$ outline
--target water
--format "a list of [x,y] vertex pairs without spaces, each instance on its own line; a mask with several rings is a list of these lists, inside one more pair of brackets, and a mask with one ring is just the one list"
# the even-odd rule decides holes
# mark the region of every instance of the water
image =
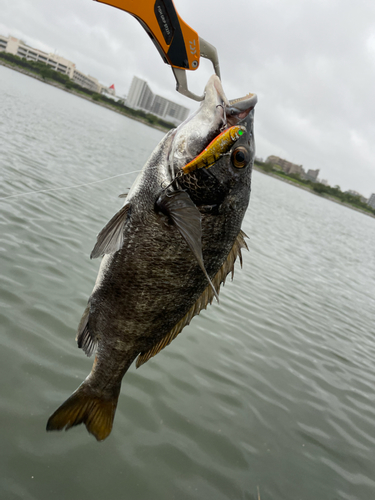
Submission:
[[[123,203],[116,196],[128,190],[136,173],[85,187],[0,200],[0,322],[1,326],[0,379],[0,498],[8,500],[125,499],[133,500],[158,499],[257,499],[259,490],[261,500],[367,500],[375,498],[375,280],[375,221],[371,218],[254,171],[252,197],[243,228],[250,238],[242,272],[237,265],[234,281],[222,289],[220,303],[207,308],[170,346],[138,370],[132,367],[124,379],[113,431],[105,443],[99,443],[81,426],[66,433],[45,433],[46,419],[88,374],[92,363],[74,343],[76,328],[93,286],[99,263],[88,258],[98,231]],[[162,133],[86,101],[0,66],[0,197],[91,182],[139,169],[162,137]]]

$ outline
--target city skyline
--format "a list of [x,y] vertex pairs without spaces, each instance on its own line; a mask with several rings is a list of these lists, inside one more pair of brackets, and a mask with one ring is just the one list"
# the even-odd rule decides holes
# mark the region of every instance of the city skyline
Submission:
[[[368,198],[375,190],[375,137],[373,86],[375,79],[375,4],[369,0],[360,0],[360,6],[344,0],[339,3],[329,0],[315,4],[293,0],[284,5],[277,1],[248,3],[240,1],[230,5],[218,0],[212,10],[212,1],[175,0],[175,5],[182,18],[206,40],[217,47],[224,89],[229,99],[235,99],[250,91],[258,93],[255,121],[255,134],[258,156],[265,158],[273,154],[304,165],[305,170],[320,168],[333,185],[339,185],[342,190],[354,189]],[[45,0],[36,0],[30,5],[18,0],[4,4],[0,24],[0,33],[17,37],[46,52],[55,52],[75,62],[83,73],[93,75],[108,85],[115,82],[119,96],[128,92],[133,74],[152,83],[154,92],[193,110],[199,105],[177,94],[171,69],[165,65],[141,26],[132,16],[110,6],[85,0],[71,0],[53,5]],[[188,73],[189,87],[199,95],[212,72],[212,65],[203,60],[198,71]]]
[[[99,82],[97,78],[85,74],[78,70],[75,63],[61,56],[54,54],[45,52],[30,46],[21,40],[11,36],[6,37],[0,33],[0,52],[4,52],[31,61],[42,63],[47,65],[52,69],[67,76],[74,82],[85,88],[97,93],[104,93],[113,96],[117,101],[120,97],[116,93],[114,84],[107,87]],[[188,117],[189,109],[152,92],[147,82],[134,76],[127,96],[124,96],[123,99],[128,107],[135,109],[140,109],[155,115],[177,125]]]
[[165,98],[159,95],[154,94],[146,81],[134,75],[132,81],[125,103],[126,105],[134,109],[140,109],[151,113],[177,125],[186,119],[189,113],[189,109]]

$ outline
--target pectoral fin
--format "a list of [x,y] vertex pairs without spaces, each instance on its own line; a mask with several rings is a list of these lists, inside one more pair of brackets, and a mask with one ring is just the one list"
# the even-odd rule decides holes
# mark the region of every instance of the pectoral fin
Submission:
[[91,253],[90,257],[91,259],[108,254],[113,253],[122,248],[124,227],[129,209],[131,205],[124,205],[114,216],[99,233],[97,237],[97,241]]
[[162,212],[171,217],[171,218],[188,245],[205,275],[209,283],[218,302],[219,300],[217,293],[206,271],[203,260],[201,236],[202,236],[201,221],[201,216],[199,211],[187,193],[183,191],[177,191],[170,193],[163,193],[157,201],[157,205]]

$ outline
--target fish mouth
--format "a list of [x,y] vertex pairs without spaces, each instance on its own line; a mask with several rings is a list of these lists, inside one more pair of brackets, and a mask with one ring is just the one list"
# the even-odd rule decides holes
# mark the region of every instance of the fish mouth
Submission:
[[212,107],[215,102],[217,108],[221,107],[223,111],[223,118],[226,128],[237,124],[242,120],[246,118],[249,113],[255,106],[257,102],[257,95],[253,93],[249,93],[242,97],[231,100],[228,100],[224,92],[221,81],[217,75],[213,75],[209,80],[206,86],[205,93],[205,104]]
[[241,121],[245,119],[250,112],[255,106],[257,102],[257,95],[253,93],[249,93],[241,98],[234,99],[229,101],[229,105],[226,109],[226,116],[228,124],[231,126],[237,125]]
[[217,75],[212,75],[208,81],[205,90],[205,97],[197,111],[174,130],[170,136],[171,142],[167,156],[168,162],[168,171],[172,179],[186,165],[202,153],[211,142],[226,130],[237,125],[244,126],[246,131],[246,118],[256,104],[257,98],[256,94],[250,93],[240,98],[228,100],[223,89],[221,81]]
[[257,103],[257,95],[253,93],[249,93],[242,97],[231,100],[228,100],[223,89],[221,81],[217,75],[212,75],[208,82],[205,89],[205,99],[202,105],[212,109],[215,105],[215,120],[217,124],[219,114],[222,121],[220,130],[218,130],[217,135],[225,129],[235,125],[244,120]]

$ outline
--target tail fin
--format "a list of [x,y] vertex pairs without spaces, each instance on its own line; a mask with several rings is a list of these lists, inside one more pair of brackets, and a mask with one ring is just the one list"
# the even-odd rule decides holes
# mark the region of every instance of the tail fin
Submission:
[[111,432],[119,394],[120,388],[114,393],[112,397],[106,395],[100,397],[92,392],[85,380],[81,385],[51,416],[48,421],[46,431],[69,429],[74,426],[84,423],[89,433],[93,434],[98,441],[106,439]]

